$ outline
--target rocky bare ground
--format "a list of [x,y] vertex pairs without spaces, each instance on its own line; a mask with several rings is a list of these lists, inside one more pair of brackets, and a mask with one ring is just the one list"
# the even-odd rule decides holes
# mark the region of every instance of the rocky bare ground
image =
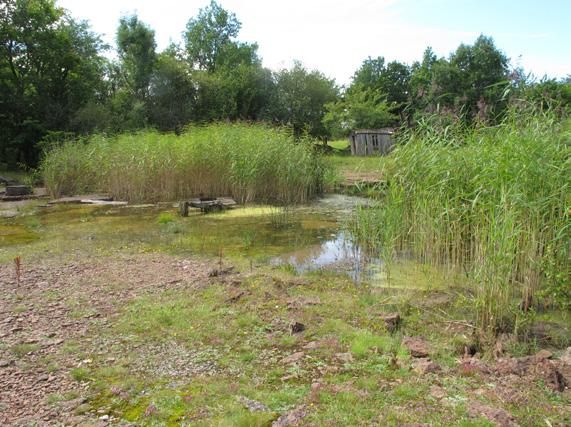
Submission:
[[[104,359],[115,355],[105,352],[110,343],[98,336],[99,331],[112,324],[127,302],[145,295],[159,294],[168,290],[192,290],[205,287],[214,282],[225,282],[228,286],[224,304],[234,304],[251,294],[241,283],[241,275],[221,267],[214,261],[187,259],[161,254],[140,254],[43,261],[33,265],[23,259],[20,281],[16,277],[14,264],[0,264],[0,425],[106,425],[117,423],[108,412],[100,412],[90,405],[89,383],[73,379],[74,370],[91,362],[88,355],[98,355]],[[477,357],[459,356],[456,368],[443,367],[432,359],[435,349],[420,336],[403,336],[402,344],[412,357],[410,361],[394,359],[394,366],[409,369],[421,378],[435,378],[435,384],[430,387],[430,397],[447,406],[456,398],[437,380],[452,377],[480,377],[486,386],[476,389],[466,405],[469,416],[484,418],[497,425],[506,426],[518,425],[516,419],[501,404],[493,406],[481,402],[480,398],[509,405],[527,405],[527,391],[541,382],[554,393],[569,393],[571,362],[571,348],[558,359],[545,350],[534,356],[519,358],[504,357],[494,362],[484,362]],[[346,370],[351,373],[354,356],[335,338],[303,340],[284,357],[282,353],[266,358],[271,366],[306,367],[312,351],[324,347],[333,349],[333,356],[328,366],[319,367],[309,379],[311,388],[304,404],[280,415],[275,425],[303,425],[313,404],[319,405],[321,394],[353,393],[365,399],[368,392],[355,386],[352,381],[341,384],[328,384],[324,376],[331,372]],[[187,348],[151,342],[143,349],[136,349],[140,356],[130,366],[135,374],[148,375],[152,373],[178,381],[195,374],[212,375],[218,370],[215,355],[195,357],[194,351]],[[300,296],[292,297],[284,293],[284,303],[291,312],[323,304],[319,297]],[[293,335],[303,333],[307,325],[297,322],[291,323],[277,317],[271,324]],[[392,318],[389,330],[400,323],[398,312],[381,315],[382,323]],[[298,380],[295,370],[280,379],[285,383]],[[389,390],[403,381],[397,378],[392,382],[378,383]],[[263,404],[243,397],[242,401],[248,408]],[[280,289],[288,285],[274,279],[274,288]],[[147,411],[151,416],[156,410],[151,404]],[[290,286],[309,285],[306,280]],[[148,366],[155,359],[163,362]],[[116,390],[119,396],[126,391]]]
[[[69,425],[86,419],[75,420],[74,410],[83,403],[86,390],[82,384],[73,380],[70,372],[85,362],[73,349],[65,346],[76,340],[90,340],[93,330],[110,321],[125,301],[149,292],[161,292],[166,289],[191,287],[206,282],[212,266],[205,262],[196,260],[184,260],[164,255],[138,255],[64,262],[43,262],[37,265],[23,264],[20,282],[16,279],[14,264],[0,265],[0,425],[24,424],[32,420],[46,425],[68,420]],[[49,401],[58,395],[78,396],[58,404]]]

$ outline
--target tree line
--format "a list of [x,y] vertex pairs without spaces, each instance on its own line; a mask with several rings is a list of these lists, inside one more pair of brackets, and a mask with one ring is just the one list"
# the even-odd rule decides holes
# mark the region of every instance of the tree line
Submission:
[[461,45],[447,58],[439,58],[428,47],[421,60],[410,65],[396,61],[386,62],[383,57],[365,59],[347,87],[341,87],[318,70],[309,70],[297,61],[292,67],[276,71],[263,67],[256,43],[241,42],[238,38],[241,24],[236,15],[212,1],[189,20],[180,45],[172,44],[161,52],[157,51],[154,30],[134,15],[121,17],[116,34],[116,58],[111,60],[104,55],[111,50],[85,21],[76,20],[53,0],[4,0],[0,6],[0,166],[36,165],[43,149],[52,143],[80,135],[127,132],[150,127],[161,131],[180,132],[190,123],[203,123],[224,120],[262,121],[290,127],[296,136],[306,134],[322,139],[343,137],[355,128],[373,128],[404,125],[411,126],[423,115],[437,113],[448,120],[493,122],[501,117],[509,102],[522,98],[550,107],[564,108],[571,105],[571,80],[544,79],[538,82],[527,78],[521,69],[510,69],[508,59],[489,37],[481,36],[471,45]]

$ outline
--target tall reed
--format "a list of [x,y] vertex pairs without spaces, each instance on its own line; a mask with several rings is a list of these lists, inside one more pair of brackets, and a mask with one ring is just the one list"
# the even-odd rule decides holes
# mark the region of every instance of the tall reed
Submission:
[[54,196],[98,191],[111,193],[117,199],[131,201],[167,201],[199,196],[232,196],[242,202],[256,201],[275,201],[285,204],[305,202],[321,191],[324,166],[307,141],[296,141],[288,131],[261,125],[235,124],[214,124],[203,127],[189,127],[183,135],[162,134],[150,131],[113,137],[94,136],[87,142],[68,143],[47,153],[41,165],[41,172],[49,192]]
[[571,236],[569,209],[571,205],[571,153],[569,135],[561,131],[561,123],[548,113],[512,111],[500,126],[471,129],[435,129],[429,126],[409,133],[385,163],[390,186],[385,198],[377,208],[358,211],[353,223],[354,232],[366,246],[392,259],[405,249],[422,262],[464,271],[474,285],[473,291],[477,323],[482,330],[494,332],[514,329],[521,315],[530,307],[538,290],[558,293],[558,301],[569,308],[569,292],[562,283],[571,283],[569,256]]

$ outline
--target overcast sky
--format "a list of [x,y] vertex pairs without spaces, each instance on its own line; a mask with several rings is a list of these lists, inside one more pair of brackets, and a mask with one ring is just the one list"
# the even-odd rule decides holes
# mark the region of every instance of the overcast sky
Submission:
[[[307,67],[318,69],[341,84],[348,83],[352,75],[366,57],[384,56],[388,60],[397,60],[409,63],[420,58],[425,48],[430,45],[439,56],[446,56],[462,42],[471,44],[480,33],[492,36],[497,44],[511,59],[513,64],[522,66],[537,76],[564,77],[571,74],[571,0],[353,0],[347,1],[325,0],[218,0],[224,8],[235,13],[243,25],[238,40],[258,43],[260,55],[265,66],[274,69],[289,67],[294,59],[300,59]],[[134,12],[155,30],[159,51],[171,41],[179,42],[189,18],[197,15],[199,8],[207,5],[210,0],[59,0],[58,4],[70,10],[74,17],[88,20],[95,31],[104,35],[104,40],[113,45],[119,16]]]

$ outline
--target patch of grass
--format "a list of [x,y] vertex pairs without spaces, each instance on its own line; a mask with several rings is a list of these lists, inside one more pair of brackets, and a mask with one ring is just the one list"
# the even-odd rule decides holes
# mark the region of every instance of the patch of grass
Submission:
[[65,399],[63,395],[56,393],[52,393],[54,394],[48,394],[45,398],[45,403],[49,405],[53,405],[61,401],[64,401]]
[[351,352],[358,358],[365,358],[371,351],[377,353],[386,353],[391,349],[392,343],[392,338],[389,336],[382,336],[376,335],[367,330],[360,330],[355,332],[350,345]]
[[83,382],[89,380],[91,372],[89,368],[83,367],[77,367],[79,368],[75,368],[70,371],[70,375],[75,381],[79,382]]
[[173,223],[175,219],[174,218],[173,214],[169,212],[163,212],[159,214],[156,220],[157,223],[160,224],[168,224]]
[[334,149],[337,150],[341,151],[346,150],[349,148],[349,142],[348,138],[344,139],[336,140],[332,141],[328,141],[328,145]]
[[383,169],[386,159],[386,157],[372,156],[364,156],[366,157],[346,155],[335,154],[327,156],[327,161],[332,168],[340,174],[347,172],[358,172],[362,173],[369,172],[380,173]]
[[27,343],[23,343],[21,344],[17,344],[10,347],[10,352],[15,355],[15,356],[20,358],[29,353],[35,352],[36,351],[40,349],[40,345],[32,343],[28,344]]

